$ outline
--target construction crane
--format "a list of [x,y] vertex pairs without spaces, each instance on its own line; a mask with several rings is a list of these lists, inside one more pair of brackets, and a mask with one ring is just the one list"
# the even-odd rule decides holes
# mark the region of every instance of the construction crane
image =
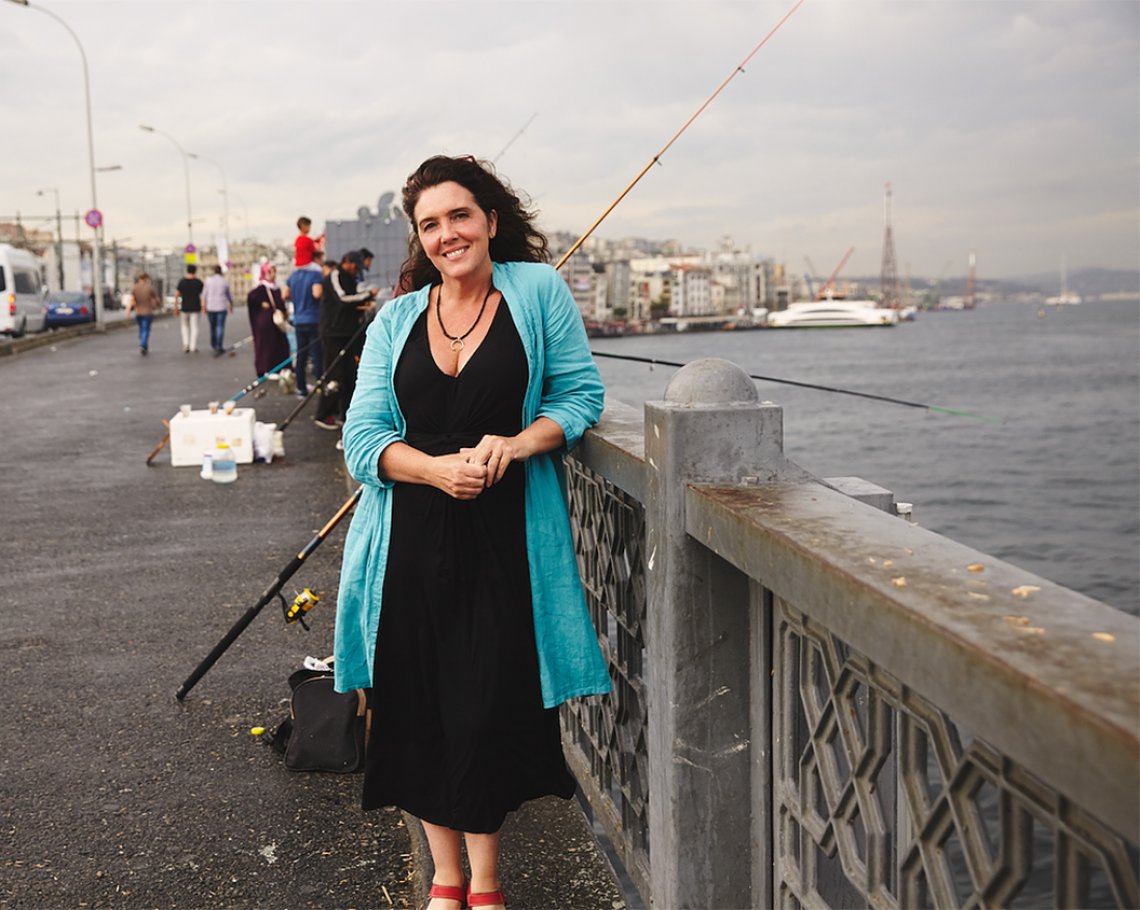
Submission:
[[834,283],[837,276],[855,250],[855,246],[851,246],[846,252],[825,283],[816,296],[816,300],[822,300],[832,293]]
[[815,299],[816,297],[813,278],[817,273],[815,267],[809,258],[805,253],[804,260],[808,270],[804,276],[807,286],[809,297]]

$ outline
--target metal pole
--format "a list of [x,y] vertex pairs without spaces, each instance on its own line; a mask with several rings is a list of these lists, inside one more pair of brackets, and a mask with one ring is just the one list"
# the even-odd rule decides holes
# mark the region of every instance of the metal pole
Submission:
[[190,185],[189,158],[188,154],[178,141],[171,135],[148,125],[140,124],[139,128],[145,131],[161,135],[168,139],[176,146],[183,158],[185,183],[187,210],[188,246],[193,247],[192,215]]
[[195,153],[188,153],[190,158],[205,161],[217,167],[222,177],[223,187],[221,191],[223,198],[224,207],[223,222],[223,235],[226,241],[227,251],[229,247],[229,239],[228,184],[225,172],[221,165],[212,159],[206,157]]
[[56,255],[57,261],[57,270],[59,282],[59,291],[65,290],[65,282],[63,258],[62,218],[60,208],[60,198],[58,188],[46,188],[37,190],[37,195],[40,196],[47,192],[51,192],[55,195],[57,230]]
[[[11,2],[34,9],[56,20],[70,34],[79,50],[82,62],[84,82],[86,122],[92,205],[92,211],[98,211],[95,171],[95,162],[91,107],[90,84],[87,58],[82,43],[66,21],[50,10],[39,6],[31,6],[28,0],[9,0]],[[92,277],[95,315],[97,327],[101,330],[105,328],[102,294],[102,258],[98,231],[94,229],[92,244]]]

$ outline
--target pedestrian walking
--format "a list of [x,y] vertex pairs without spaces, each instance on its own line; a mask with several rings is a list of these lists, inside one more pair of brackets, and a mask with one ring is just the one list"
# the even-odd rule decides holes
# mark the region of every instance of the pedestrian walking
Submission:
[[[571,697],[610,691],[610,680],[587,609],[576,564],[561,472],[561,457],[602,414],[603,388],[577,307],[563,279],[546,263],[547,242],[514,191],[495,175],[490,164],[470,158],[434,157],[420,165],[403,187],[403,208],[415,231],[402,278],[418,289],[387,303],[369,328],[343,438],[347,467],[365,488],[345,543],[335,635],[337,689],[372,686],[372,720],[362,799],[364,809],[396,805],[422,820],[435,866],[430,908],[504,907],[498,868],[499,832],[506,816],[525,801],[552,794],[569,799],[576,789],[561,750],[557,705]],[[470,880],[461,867],[461,839],[466,842]]]
[[[323,280],[320,298],[319,323],[320,342],[323,355],[324,373],[328,374],[313,422],[322,429],[335,430],[341,427],[354,390],[358,359],[364,340],[356,334],[366,313],[371,309],[377,292],[375,288],[358,290],[357,277],[361,265],[358,253],[352,251],[344,255],[336,268]],[[337,361],[338,353],[350,346],[350,350]]]
[[203,282],[197,278],[197,265],[188,264],[186,274],[177,286],[174,297],[174,310],[179,319],[181,336],[184,353],[197,352],[200,313],[202,308]]
[[308,393],[308,375],[307,366],[311,364],[313,374],[316,379],[322,371],[322,352],[319,335],[319,293],[314,297],[314,289],[320,289],[322,278],[324,254],[319,248],[313,255],[313,261],[306,265],[295,268],[286,281],[293,306],[293,324],[296,337],[297,352],[294,361],[297,397],[304,398]]
[[246,297],[253,342],[256,376],[264,375],[290,357],[290,349],[287,337],[278,324],[287,326],[287,308],[281,291],[276,282],[276,267],[271,263],[264,263],[261,268],[259,282]]
[[152,284],[149,274],[142,271],[136,279],[126,306],[126,313],[134,313],[138,329],[140,354],[144,356],[148,354],[152,322],[155,314],[162,310],[162,300]]
[[233,298],[231,289],[225,278],[222,265],[215,265],[213,274],[205,282],[203,293],[204,305],[210,327],[210,342],[215,357],[221,356],[225,353],[224,338],[227,316],[233,312]]

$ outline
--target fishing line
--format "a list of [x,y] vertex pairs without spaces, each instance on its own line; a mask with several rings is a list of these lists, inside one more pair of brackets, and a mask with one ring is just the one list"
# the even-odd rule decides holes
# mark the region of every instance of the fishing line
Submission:
[[806,0],[799,0],[738,65],[733,70],[695,112],[668,141],[657,154],[652,157],[637,175],[590,227],[558,261],[554,268],[559,270],[601,223],[635,186],[654,164],[658,164],[665,153],[689,126],[711,103],[737,74],[744,72],[743,68],[760,49]]
[[522,127],[506,144],[492,160],[492,164],[496,163],[509,148],[525,131],[537,116],[538,112],[534,112]]
[[[871,393],[756,374],[748,373],[750,379],[857,397],[925,410],[936,413],[965,417],[991,422],[1000,422],[999,419],[967,411],[949,408]],[[642,363],[680,368],[687,365],[683,363],[663,360],[655,358],[591,351],[594,357],[608,358]]]

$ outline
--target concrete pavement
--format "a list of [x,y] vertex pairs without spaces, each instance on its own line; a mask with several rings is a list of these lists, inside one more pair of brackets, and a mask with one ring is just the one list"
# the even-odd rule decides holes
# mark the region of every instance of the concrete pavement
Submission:
[[[409,821],[396,811],[360,812],[360,776],[288,773],[277,755],[247,732],[255,725],[272,728],[288,711],[287,675],[306,657],[331,654],[334,604],[345,524],[336,530],[285,588],[287,597],[306,586],[325,594],[310,616],[313,632],[283,625],[277,604],[269,605],[181,704],[172,695],[181,682],[347,497],[351,488],[332,434],[313,427],[307,412],[286,432],[284,463],[239,465],[239,480],[227,486],[202,481],[195,468],[171,468],[168,448],[148,468],[144,462],[180,404],[226,399],[255,377],[250,346],[224,358],[182,353],[176,320],[160,319],[154,324],[150,357],[139,356],[133,329],[78,336],[70,331],[24,343],[0,361],[0,484],[5,531],[0,536],[0,674],[7,698],[0,722],[0,816],[0,908],[375,908],[420,906],[432,870],[421,837],[409,838]],[[531,804],[509,820],[504,831],[504,886],[512,908],[621,908],[625,903],[576,806],[552,798]],[[252,402],[261,421],[280,421],[296,403],[270,383],[268,395]],[[228,341],[246,336],[241,310],[231,318]]]
[[[247,732],[254,725],[272,727],[287,713],[288,675],[305,657],[331,654],[333,611],[343,529],[335,531],[285,589],[288,597],[305,585],[327,595],[311,614],[312,633],[284,625],[277,605],[269,605],[181,704],[172,697],[179,684],[348,496],[336,436],[299,419],[287,432],[284,464],[239,466],[239,481],[223,486],[201,480],[194,468],[172,468],[165,450],[150,468],[143,463],[181,403],[225,399],[255,377],[249,346],[233,357],[182,354],[176,320],[156,321],[149,357],[141,357],[130,329],[63,340],[0,359],[0,470],[4,532],[0,537],[0,674],[6,698],[0,717],[0,908],[119,907],[215,908],[412,906],[410,845],[400,812],[363,813],[358,809],[360,776],[288,773],[275,753]],[[259,420],[280,420],[296,402],[273,388],[255,404]],[[245,336],[244,312],[238,311],[228,338]]]

